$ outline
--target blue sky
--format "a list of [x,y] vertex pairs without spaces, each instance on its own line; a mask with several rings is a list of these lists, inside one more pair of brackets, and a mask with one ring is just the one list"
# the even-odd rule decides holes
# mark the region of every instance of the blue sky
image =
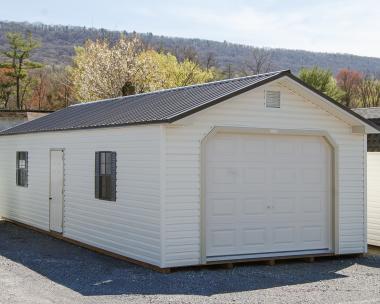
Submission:
[[0,20],[39,22],[50,24],[64,24],[99,27],[115,30],[122,30],[142,32],[150,32],[161,35],[182,37],[201,38],[220,41],[225,40],[249,45],[330,52],[350,53],[360,55],[380,57],[380,0],[318,0],[314,1],[288,0],[228,0],[211,1],[203,0],[181,1],[115,0],[99,1],[65,0],[61,1],[47,0],[28,0],[11,1],[1,0],[0,9]]

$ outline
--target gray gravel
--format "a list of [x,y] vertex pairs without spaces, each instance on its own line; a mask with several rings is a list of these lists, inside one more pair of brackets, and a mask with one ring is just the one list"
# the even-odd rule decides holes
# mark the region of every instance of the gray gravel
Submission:
[[168,274],[162,274],[90,251],[14,225],[0,220],[0,303],[136,303],[380,303],[380,255],[334,259],[319,259],[314,263],[305,263],[297,261],[280,263],[275,266],[257,265],[241,265],[229,270],[216,267],[210,268],[183,270]]

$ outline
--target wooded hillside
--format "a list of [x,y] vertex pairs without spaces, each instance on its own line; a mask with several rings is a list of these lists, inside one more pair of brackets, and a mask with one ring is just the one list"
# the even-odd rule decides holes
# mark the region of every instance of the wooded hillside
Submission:
[[[46,64],[63,65],[69,65],[74,52],[74,46],[83,44],[87,39],[106,38],[114,42],[120,36],[121,32],[73,26],[50,25],[12,22],[0,22],[0,47],[6,44],[5,33],[10,32],[31,32],[33,37],[41,41],[42,46],[33,53],[32,59]],[[250,59],[253,47],[225,42],[220,42],[197,39],[190,39],[158,36],[151,33],[143,33],[139,35],[143,41],[155,49],[163,49],[172,53],[178,57],[184,54],[194,53],[201,64],[206,65],[211,58],[214,65],[224,71],[230,70],[239,72],[244,70]],[[318,66],[325,69],[330,69],[335,75],[341,68],[348,68],[360,71],[367,74],[380,75],[380,58],[363,57],[346,54],[318,53],[298,50],[270,49],[271,55],[271,70],[290,69],[297,74],[301,67],[307,67]],[[127,36],[132,35],[132,32],[123,32]]]

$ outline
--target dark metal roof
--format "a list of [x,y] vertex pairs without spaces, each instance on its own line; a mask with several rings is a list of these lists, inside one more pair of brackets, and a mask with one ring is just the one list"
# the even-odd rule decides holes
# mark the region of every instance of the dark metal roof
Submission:
[[[153,92],[79,104],[60,110],[48,115],[0,132],[0,135],[7,135],[29,133],[93,128],[156,123],[170,123],[242,93],[284,76],[290,77],[311,89],[296,77],[291,74],[289,70],[284,70],[263,74],[220,81]],[[371,124],[368,120],[337,103],[321,93],[314,90],[318,94],[346,110],[366,123]]]
[[370,121],[374,122],[380,126],[380,107],[372,107],[368,108],[359,108],[351,109],[354,111]]
[[[370,108],[357,108],[352,110],[356,112],[361,115],[367,119],[380,126],[380,107],[372,107]],[[368,134],[367,139],[367,151],[370,152],[379,152],[380,150],[380,134]]]

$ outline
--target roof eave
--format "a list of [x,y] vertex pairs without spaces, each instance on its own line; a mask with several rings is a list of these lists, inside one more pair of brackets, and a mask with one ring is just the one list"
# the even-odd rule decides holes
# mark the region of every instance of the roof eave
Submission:
[[113,128],[122,127],[135,126],[144,125],[161,124],[165,124],[170,123],[169,121],[165,119],[166,120],[155,120],[147,121],[135,122],[119,124],[107,125],[91,126],[79,127],[63,129],[43,130],[27,131],[23,132],[5,133],[1,133],[7,131],[7,130],[0,131],[0,137],[2,136],[23,135],[27,134],[48,133],[57,132],[78,131],[84,130],[99,129]]

